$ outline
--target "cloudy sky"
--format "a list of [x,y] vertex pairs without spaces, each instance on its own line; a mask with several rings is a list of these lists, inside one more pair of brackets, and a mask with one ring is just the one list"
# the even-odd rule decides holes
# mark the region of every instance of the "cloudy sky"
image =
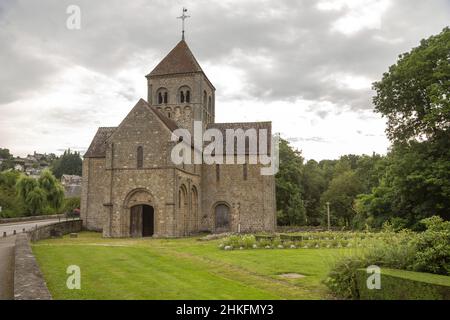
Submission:
[[[186,6],[191,17],[186,22],[186,40],[208,76],[216,87],[216,122],[272,120],[275,131],[291,141],[309,159],[336,158],[343,154],[385,153],[389,144],[384,134],[385,122],[378,114],[373,113],[371,83],[379,79],[400,53],[408,51],[419,43],[420,39],[439,33],[450,21],[450,0],[323,0],[315,1],[285,0],[262,1],[250,0],[199,0],[193,1],[135,0],[131,1],[107,0],[86,1],[34,0],[22,1],[0,0],[0,147],[7,147],[16,155],[25,155],[34,151],[60,153],[67,148],[85,152],[98,126],[116,126],[141,97],[146,98],[146,81],[144,77],[180,39],[180,20],[174,18],[180,15],[182,6]],[[76,4],[81,10],[81,30],[67,29],[67,8]]]

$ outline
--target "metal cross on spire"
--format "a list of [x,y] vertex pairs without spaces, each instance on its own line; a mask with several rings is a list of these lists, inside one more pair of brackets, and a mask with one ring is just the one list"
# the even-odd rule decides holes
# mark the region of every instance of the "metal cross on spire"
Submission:
[[185,26],[185,19],[190,18],[190,16],[186,15],[187,9],[183,7],[182,11],[182,15],[176,18],[183,20],[182,21],[182,40],[184,40]]

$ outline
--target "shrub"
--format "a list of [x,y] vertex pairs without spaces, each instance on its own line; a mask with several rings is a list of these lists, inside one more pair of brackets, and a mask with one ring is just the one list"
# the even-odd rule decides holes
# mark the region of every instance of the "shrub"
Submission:
[[272,244],[274,247],[279,247],[281,244],[281,239],[277,237],[273,239]]
[[416,248],[413,241],[415,234],[405,230],[398,233],[386,233],[381,240],[376,239],[366,243],[367,250],[366,251],[366,258],[370,264],[373,264],[381,266],[387,266],[398,269],[408,269],[412,265],[416,251]]
[[415,256],[415,261],[412,266],[414,270],[428,272],[445,275],[450,275],[450,221],[443,221],[439,216],[434,216],[420,221],[426,226],[426,230],[418,235],[415,242],[415,245],[417,249]]
[[366,263],[363,257],[359,257],[355,255],[356,256],[347,256],[337,261],[325,281],[325,283],[332,292],[337,296],[346,299],[357,299],[359,295],[358,296],[357,279],[357,270],[366,266]]
[[450,277],[438,275],[408,271],[383,268],[381,270],[381,281],[382,285],[380,290],[371,290],[367,288],[367,273],[366,269],[361,269],[357,270],[357,278],[356,276],[358,298],[363,299],[401,300],[410,300],[414,299],[429,300],[446,300],[450,299]]
[[[435,216],[422,221],[426,226],[426,230],[421,233],[416,233],[406,230],[394,233],[388,224],[384,232],[375,237],[368,239],[360,240],[358,244],[363,244],[366,248],[360,251],[360,255],[353,255],[345,257],[338,261],[331,270],[326,281],[327,285],[333,293],[340,297],[347,298],[357,298],[355,283],[356,268],[361,267],[366,267],[370,265],[375,265],[386,268],[422,271],[446,275],[450,274],[450,222],[445,222],[439,217]],[[354,246],[355,240],[351,240],[348,244]]]
[[224,239],[222,243],[224,248],[228,246],[234,247],[235,248],[240,246],[240,237],[236,235],[232,235]]
[[253,248],[253,245],[256,244],[256,240],[254,236],[252,235],[244,235],[241,240],[241,243],[242,247],[247,248]]
[[65,198],[64,201],[63,212],[69,213],[73,211],[75,209],[79,209],[80,207],[80,197],[73,197],[69,198]]
[[269,239],[261,239],[259,242],[260,247],[263,247],[272,246],[272,241]]

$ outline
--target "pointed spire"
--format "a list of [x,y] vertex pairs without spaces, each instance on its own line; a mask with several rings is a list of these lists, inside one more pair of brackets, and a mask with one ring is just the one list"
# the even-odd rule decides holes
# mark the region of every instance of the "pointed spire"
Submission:
[[203,72],[203,71],[187,44],[184,40],[181,40],[167,55],[148,75],[149,76],[176,74],[186,73]]

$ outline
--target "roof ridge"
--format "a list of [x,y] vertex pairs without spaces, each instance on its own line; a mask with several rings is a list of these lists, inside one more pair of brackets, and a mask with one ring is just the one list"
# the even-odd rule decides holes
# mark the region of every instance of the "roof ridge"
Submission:
[[207,125],[214,125],[218,124],[216,125],[227,124],[244,124],[261,123],[272,123],[272,121],[251,121],[247,122],[220,122],[210,123]]

